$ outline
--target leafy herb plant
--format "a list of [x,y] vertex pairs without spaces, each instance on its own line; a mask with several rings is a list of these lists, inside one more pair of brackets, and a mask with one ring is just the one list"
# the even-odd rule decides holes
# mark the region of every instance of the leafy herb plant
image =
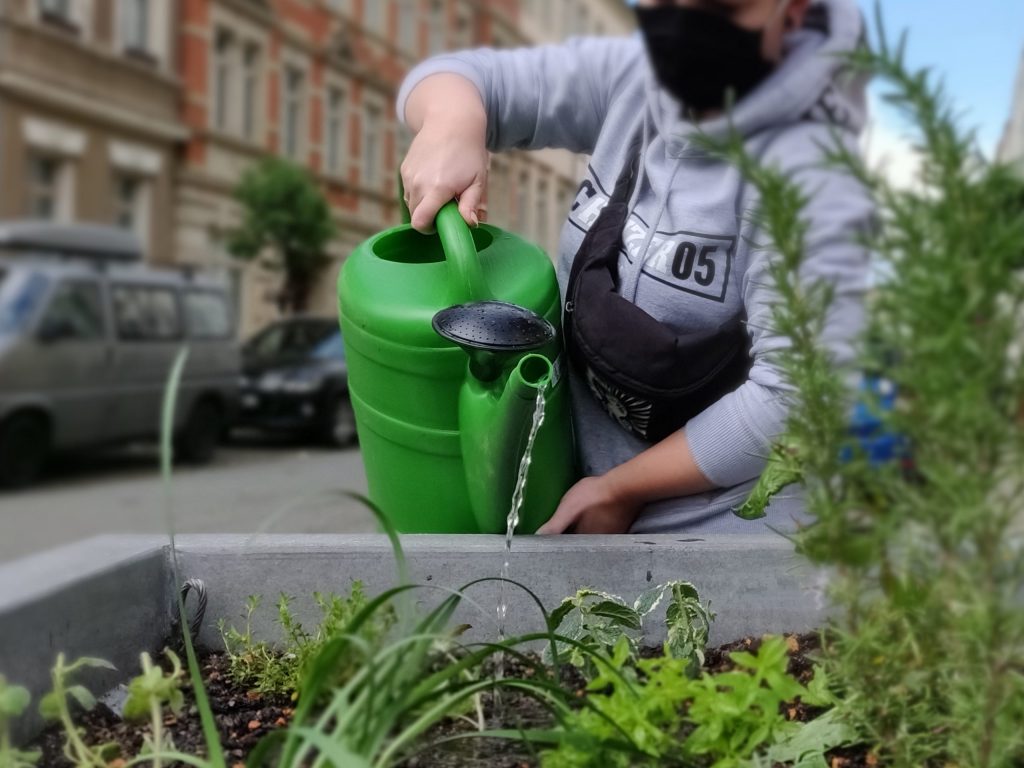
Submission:
[[861,49],[849,59],[853,70],[876,75],[887,89],[886,98],[913,127],[922,170],[916,188],[896,189],[842,145],[831,150],[828,159],[858,178],[879,204],[879,228],[867,240],[886,268],[871,300],[870,320],[861,346],[863,370],[884,376],[898,392],[895,408],[885,409],[870,392],[867,401],[886,432],[901,435],[913,456],[912,473],[898,461],[876,463],[847,436],[849,399],[819,340],[831,296],[826,286],[802,283],[806,228],[800,215],[806,193],[772,169],[757,168],[735,147],[728,150],[761,194],[761,228],[778,254],[773,274],[780,296],[773,315],[776,328],[792,342],[777,358],[795,392],[788,428],[746,513],[755,515],[773,491],[800,476],[815,523],[799,534],[799,547],[813,559],[836,567],[834,600],[840,607],[825,664],[843,696],[842,717],[879,749],[879,761],[897,768],[938,765],[996,768],[1024,763],[1024,608],[1024,567],[1019,530],[1024,494],[1024,428],[1018,416],[1024,397],[1024,364],[1019,349],[1024,313],[1024,194],[1020,180],[983,158],[932,74],[908,69],[904,40],[892,46],[880,22],[877,49]]
[[11,721],[22,716],[27,709],[31,701],[30,693],[26,688],[8,683],[4,677],[0,674],[0,768],[29,768],[36,765],[40,757],[40,752],[22,751],[14,748],[11,737],[10,726]]
[[631,658],[636,657],[645,619],[668,597],[665,622],[667,633],[665,651],[667,655],[688,661],[691,672],[695,673],[702,665],[711,622],[714,617],[709,605],[702,604],[694,586],[688,582],[672,581],[647,590],[630,605],[620,597],[590,589],[581,589],[574,595],[565,599],[551,614],[552,629],[565,637],[577,641],[580,645],[561,648],[563,659],[578,667],[588,666],[589,672],[595,672],[592,666],[593,654],[584,652],[583,647],[610,655],[623,640]]
[[749,764],[757,755],[773,749],[783,758],[792,758],[803,768],[824,766],[824,751],[848,740],[849,732],[831,721],[802,724],[786,720],[782,705],[798,699],[810,705],[831,704],[823,679],[804,686],[787,674],[787,647],[784,638],[766,637],[757,653],[737,652],[730,655],[736,670],[692,678],[687,660],[669,657],[639,660],[632,669],[626,639],[620,639],[613,657],[620,679],[600,674],[590,684],[589,699],[593,706],[573,714],[560,739],[558,749],[543,754],[543,768],[586,768],[711,765],[715,768],[736,768]]
[[[260,597],[252,596],[247,600],[244,630],[240,631],[221,621],[220,630],[229,659],[231,676],[238,684],[249,686],[261,693],[275,695],[296,695],[311,662],[327,642],[342,635],[349,623],[368,603],[361,582],[355,582],[347,599],[334,594],[314,593],[314,599],[322,615],[319,625],[312,631],[305,629],[297,619],[292,608],[294,598],[281,594],[277,603],[277,621],[283,631],[283,641],[279,647],[253,637],[252,620],[260,605]],[[363,639],[372,645],[378,643],[394,622],[394,612],[389,607],[374,615],[373,620],[362,626]],[[338,683],[343,683],[354,670],[341,666],[335,670]]]
[[60,653],[51,672],[52,690],[41,699],[38,710],[45,719],[60,723],[65,738],[64,754],[75,766],[83,768],[105,768],[112,757],[116,756],[119,750],[116,744],[89,745],[84,741],[82,729],[74,723],[72,711],[73,703],[86,712],[96,706],[96,699],[86,687],[73,681],[76,674],[87,669],[115,669],[112,665],[101,659],[84,657],[68,664],[63,653]]
[[152,768],[159,768],[162,764],[161,753],[174,751],[173,742],[163,732],[163,713],[165,707],[177,716],[184,707],[184,695],[181,689],[182,665],[176,654],[166,649],[165,654],[172,668],[168,673],[154,663],[148,653],[141,654],[142,673],[129,682],[129,695],[125,703],[123,714],[126,720],[142,720],[149,719],[150,731],[144,738],[144,746],[139,756],[152,756]]

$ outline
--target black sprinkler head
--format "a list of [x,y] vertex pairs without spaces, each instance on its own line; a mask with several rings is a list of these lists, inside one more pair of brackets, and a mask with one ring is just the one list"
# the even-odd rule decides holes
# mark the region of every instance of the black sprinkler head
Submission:
[[461,347],[470,356],[474,375],[484,380],[492,380],[499,375],[505,358],[540,349],[554,340],[556,333],[552,324],[531,310],[511,303],[496,301],[484,301],[447,308],[433,316],[432,326],[441,337]]

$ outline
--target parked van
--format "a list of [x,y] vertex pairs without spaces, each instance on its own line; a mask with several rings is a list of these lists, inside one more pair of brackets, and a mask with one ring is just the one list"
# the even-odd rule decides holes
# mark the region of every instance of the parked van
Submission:
[[241,369],[227,284],[180,272],[144,266],[141,247],[134,235],[108,226],[0,221],[0,486],[17,486],[32,482],[52,453],[157,436],[159,428],[163,390],[177,352],[187,344],[190,354],[179,393],[175,426],[176,457],[196,463],[208,462],[237,405],[237,387]]

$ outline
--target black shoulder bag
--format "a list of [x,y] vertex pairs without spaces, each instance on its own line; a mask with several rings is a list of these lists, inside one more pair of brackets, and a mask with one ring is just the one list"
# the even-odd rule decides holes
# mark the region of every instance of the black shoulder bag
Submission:
[[750,341],[742,312],[712,332],[679,333],[618,294],[618,265],[623,230],[629,214],[628,203],[637,180],[640,158],[638,150],[620,174],[610,201],[586,235],[573,261],[564,308],[563,331],[569,360],[605,411],[625,429],[648,442],[658,442],[684,427],[689,420],[747,380],[751,366]]

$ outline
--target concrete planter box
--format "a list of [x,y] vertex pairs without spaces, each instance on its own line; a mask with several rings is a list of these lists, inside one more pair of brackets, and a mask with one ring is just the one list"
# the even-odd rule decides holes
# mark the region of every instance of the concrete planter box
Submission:
[[[34,701],[49,688],[49,671],[59,651],[70,657],[99,656],[114,663],[120,672],[96,674],[88,683],[96,690],[113,687],[136,671],[140,651],[159,649],[171,630],[176,586],[168,542],[162,537],[116,536],[93,539],[0,567],[0,673],[32,690]],[[730,536],[621,536],[516,539],[511,559],[510,576],[533,590],[549,610],[583,585],[632,599],[649,587],[673,579],[691,580],[718,615],[711,634],[714,643],[771,632],[806,631],[820,625],[826,614],[823,574],[793,553],[792,546],[781,538]],[[389,541],[381,535],[315,536],[268,536],[182,536],[177,539],[179,579],[201,578],[208,589],[209,603],[199,643],[213,648],[221,644],[216,622],[222,617],[239,625],[247,596],[263,594],[264,606],[253,626],[257,635],[277,639],[271,602],[282,592],[297,598],[294,606],[300,619],[311,624],[319,617],[311,596],[314,591],[347,593],[353,580],[361,580],[371,596],[398,583]],[[430,605],[469,582],[499,575],[504,557],[504,539],[496,536],[406,536],[401,538],[413,583],[428,587],[415,593],[418,601]],[[489,582],[473,587],[455,620],[473,625],[467,640],[495,639],[499,583]],[[528,595],[509,587],[506,632],[511,635],[544,629],[542,617]],[[39,727],[38,720],[23,720],[18,737],[25,739]],[[649,621],[650,642],[659,642],[662,631],[659,621]]]

